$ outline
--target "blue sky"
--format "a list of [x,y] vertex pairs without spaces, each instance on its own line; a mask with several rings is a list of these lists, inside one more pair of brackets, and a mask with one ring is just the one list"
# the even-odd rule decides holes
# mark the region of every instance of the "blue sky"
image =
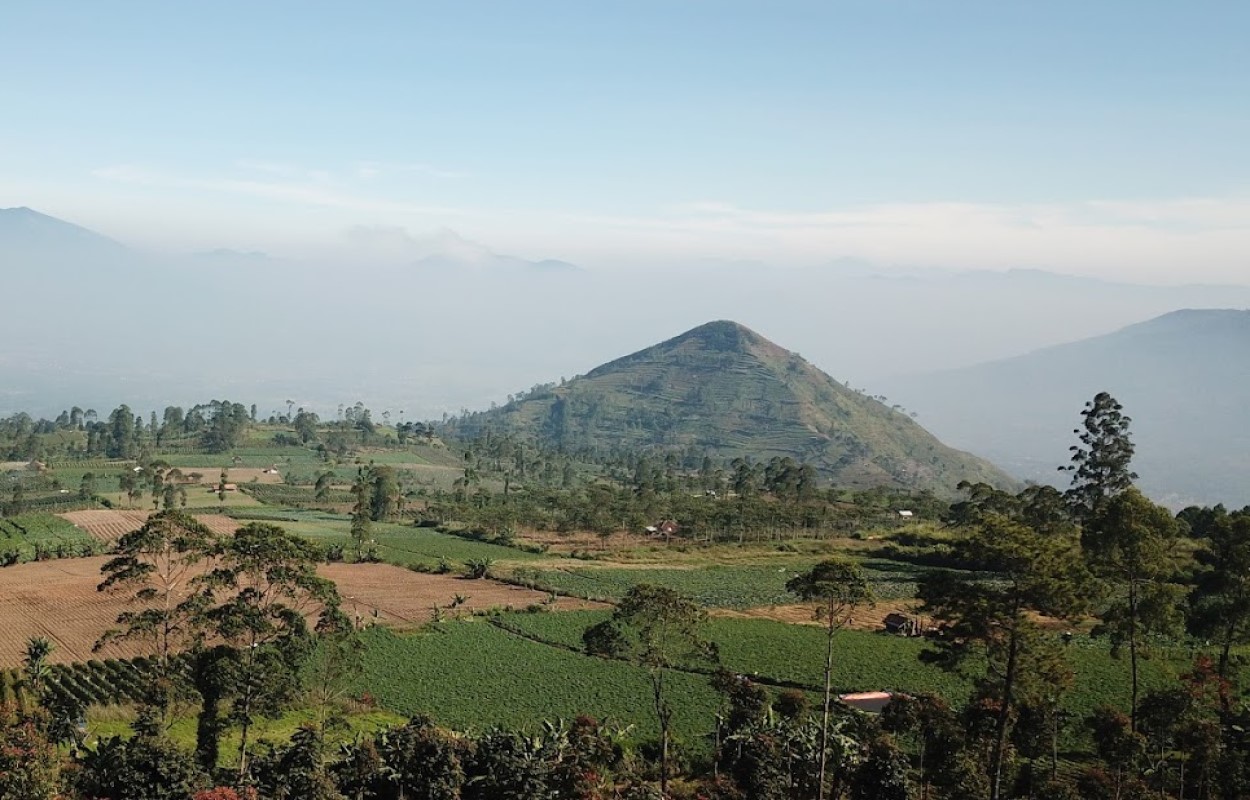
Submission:
[[214,2],[216,3],[8,1],[0,28],[0,206],[26,205],[80,222],[138,246],[175,251],[227,246],[298,256],[361,243],[361,231],[404,232],[416,242],[446,227],[501,251],[608,267],[733,258],[804,267],[849,258],[902,267],[991,268],[1027,267],[1155,282],[1202,280],[1250,283],[1250,50],[1245,47],[1250,5],[1243,2],[762,2],[599,2]]

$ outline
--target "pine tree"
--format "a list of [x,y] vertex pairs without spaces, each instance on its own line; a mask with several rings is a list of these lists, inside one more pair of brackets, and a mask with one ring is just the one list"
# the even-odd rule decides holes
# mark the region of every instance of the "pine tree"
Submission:
[[1058,469],[1072,473],[1072,484],[1065,496],[1072,511],[1079,520],[1087,520],[1094,515],[1105,501],[1129,489],[1138,476],[1129,468],[1135,449],[1129,434],[1130,417],[1124,415],[1122,405],[1106,392],[1099,392],[1082,410],[1083,426],[1073,431],[1080,437],[1081,445],[1071,446],[1071,464]]

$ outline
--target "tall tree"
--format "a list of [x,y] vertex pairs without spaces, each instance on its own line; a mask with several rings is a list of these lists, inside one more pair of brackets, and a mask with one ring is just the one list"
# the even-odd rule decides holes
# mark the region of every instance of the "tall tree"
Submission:
[[331,491],[332,491],[335,473],[331,471],[323,471],[316,478],[314,489],[314,496],[317,501],[322,502],[329,500]]
[[823,800],[825,793],[829,730],[831,708],[833,660],[835,634],[849,623],[856,607],[870,603],[874,597],[861,568],[857,563],[844,559],[828,559],[817,564],[809,571],[792,578],[786,585],[787,590],[796,594],[806,601],[816,603],[815,618],[824,624],[826,634],[824,664],[823,699],[818,768],[818,800]]
[[317,438],[317,427],[319,423],[319,418],[316,413],[302,410],[295,416],[293,423],[294,430],[302,443],[307,444]]
[[217,592],[231,595],[204,615],[212,632],[238,652],[233,678],[233,719],[240,727],[238,770],[240,780],[247,778],[250,735],[257,713],[276,713],[297,688],[297,667],[309,644],[306,615],[338,607],[338,597],[333,583],[315,573],[321,555],[314,545],[272,524],[249,523],[238,530],[219,547],[219,566],[208,576],[208,584]]
[[354,500],[351,518],[350,535],[353,543],[355,559],[358,563],[363,559],[364,545],[369,539],[372,518],[371,509],[372,488],[368,472],[363,467],[358,470],[356,479],[352,486],[351,490]]
[[701,635],[701,629],[707,614],[695,603],[669,588],[640,583],[628,590],[610,619],[589,628],[582,634],[586,651],[594,655],[627,660],[648,671],[652,687],[652,703],[660,729],[660,756],[661,794],[667,797],[670,774],[670,746],[673,711],[665,692],[665,676],[674,667],[718,660],[715,646]]
[[[1233,646],[1250,641],[1250,514],[1239,513],[1214,517],[1203,541],[1204,547],[1195,554],[1201,568],[1190,596],[1188,621],[1191,632],[1216,642],[1221,650],[1216,673],[1226,685],[1231,681],[1231,654]],[[1226,718],[1231,709],[1231,699],[1228,691],[1220,691],[1221,708]]]
[[1088,584],[1074,528],[1065,535],[1043,534],[1013,520],[990,513],[973,529],[961,546],[995,578],[991,581],[948,572],[936,572],[921,582],[920,593],[924,610],[947,627],[936,649],[921,656],[954,670],[973,660],[986,666],[977,694],[993,703],[994,715],[991,750],[987,766],[991,800],[999,800],[1005,793],[1003,777],[1007,741],[1014,712],[1022,698],[1050,695],[1069,678],[1070,672],[1057,654],[1055,641],[1041,632],[1034,617],[1039,614],[1062,618],[1075,617],[1087,608]]
[[1109,636],[1114,652],[1125,646],[1129,648],[1131,684],[1130,718],[1132,731],[1136,733],[1139,689],[1139,659],[1148,654],[1145,643],[1148,636],[1177,634],[1181,628],[1184,588],[1176,583],[1176,548],[1181,528],[1166,508],[1154,504],[1135,489],[1131,488],[1104,502],[1082,529],[1081,543],[1091,570],[1099,578],[1111,599],[1095,632]]
[[1105,501],[1129,489],[1137,476],[1130,468],[1134,447],[1129,432],[1131,418],[1124,414],[1122,405],[1106,392],[1100,392],[1086,404],[1081,414],[1083,420],[1082,427],[1074,430],[1082,443],[1071,447],[1071,463],[1058,469],[1072,474],[1072,485],[1065,494],[1070,507],[1079,520],[1087,520],[1093,516]]
[[372,521],[383,521],[398,511],[402,497],[402,493],[393,468],[385,466],[371,466],[368,471],[369,487],[369,516]]
[[119,538],[114,549],[115,555],[100,568],[105,579],[97,586],[100,592],[128,593],[135,608],[121,613],[116,620],[118,627],[105,632],[96,645],[96,649],[113,640],[141,639],[150,643],[158,667],[153,696],[163,715],[167,712],[175,685],[170,662],[176,653],[190,646],[199,636],[197,621],[211,604],[211,595],[195,579],[204,569],[217,541],[215,535],[196,518],[178,510],[166,510],[151,516],[142,527]]

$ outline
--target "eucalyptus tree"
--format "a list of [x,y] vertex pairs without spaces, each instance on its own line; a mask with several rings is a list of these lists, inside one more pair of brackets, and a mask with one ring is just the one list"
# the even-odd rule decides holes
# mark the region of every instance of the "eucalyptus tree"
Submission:
[[822,713],[818,762],[818,779],[817,798],[823,800],[825,793],[831,707],[834,642],[836,634],[849,623],[856,608],[872,603],[873,597],[871,589],[861,567],[855,562],[845,559],[828,559],[817,564],[810,570],[791,579],[786,585],[787,590],[810,602],[815,602],[814,618],[824,624],[825,642]]
[[653,708],[660,730],[660,792],[667,796],[670,773],[670,748],[673,711],[666,694],[665,676],[675,667],[719,660],[715,645],[703,637],[701,629],[707,618],[706,612],[694,602],[669,588],[648,584],[638,584],[627,591],[610,619],[590,627],[583,632],[583,642],[587,653],[628,661],[646,670],[651,683]]
[[231,719],[239,725],[238,772],[241,781],[248,775],[248,750],[251,730],[258,714],[275,714],[298,692],[298,669],[311,644],[306,618],[312,615],[331,613],[338,608],[339,600],[334,584],[315,572],[321,554],[314,545],[270,523],[248,523],[219,545],[217,567],[206,578],[206,582],[218,596],[219,603],[206,611],[203,618],[210,632],[235,650],[236,655],[229,678],[233,704]]
[[114,546],[115,555],[100,568],[104,578],[98,587],[99,591],[127,595],[133,607],[118,615],[115,627],[105,632],[95,645],[96,651],[113,640],[142,640],[149,644],[158,665],[153,697],[165,715],[175,687],[172,660],[177,653],[190,647],[200,636],[199,619],[212,603],[211,593],[198,579],[210,564],[217,537],[200,521],[182,511],[166,510],[151,516],[142,527],[121,537]]

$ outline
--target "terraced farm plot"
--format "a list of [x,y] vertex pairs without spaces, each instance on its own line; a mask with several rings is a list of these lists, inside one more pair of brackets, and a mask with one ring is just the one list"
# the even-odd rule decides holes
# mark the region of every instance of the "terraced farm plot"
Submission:
[[101,509],[94,509],[62,513],[58,515],[97,540],[108,543],[114,542],[129,532],[136,530],[144,524],[149,516],[149,512],[133,510]]
[[118,614],[128,607],[121,598],[104,595],[95,591],[106,556],[76,559],[61,559],[19,565],[0,569],[0,617],[4,622],[0,627],[0,666],[11,667],[20,665],[27,638],[38,636],[48,637],[55,645],[51,660],[58,663],[88,660],[92,658],[124,658],[142,654],[142,648],[132,644],[109,644],[97,654],[92,654],[92,646],[102,633],[113,625]]
[[[66,520],[98,541],[113,543],[122,536],[141,527],[148,519],[150,512],[134,510],[101,509],[60,513],[59,517]],[[195,517],[218,535],[229,535],[242,524],[233,518],[216,514],[200,514]]]
[[[27,638],[44,635],[55,643],[53,662],[84,661],[93,658],[123,658],[145,654],[144,646],[137,643],[111,643],[93,655],[92,644],[113,625],[119,613],[130,608],[125,596],[96,591],[107,556],[28,563],[0,569],[0,667],[18,667]],[[474,610],[512,607],[520,609],[549,600],[547,594],[489,580],[465,580],[449,575],[424,574],[387,564],[324,564],[319,571],[337,583],[348,613],[358,616],[362,623],[376,622],[408,629],[434,618],[434,606],[450,607],[459,595],[466,599],[454,609],[441,612],[447,616],[469,613]],[[586,608],[594,605],[564,599],[554,605],[559,608]]]

